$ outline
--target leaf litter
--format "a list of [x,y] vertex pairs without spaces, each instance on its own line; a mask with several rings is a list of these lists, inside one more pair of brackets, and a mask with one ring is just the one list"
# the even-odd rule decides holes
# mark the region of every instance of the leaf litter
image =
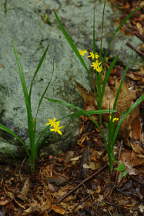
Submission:
[[[61,215],[72,216],[76,215],[81,216],[102,216],[111,215],[115,216],[144,215],[144,206],[143,202],[144,196],[144,140],[144,104],[141,104],[132,112],[122,124],[119,138],[115,147],[115,153],[120,163],[124,164],[127,174],[124,178],[120,178],[120,173],[117,169],[112,173],[109,172],[107,164],[108,160],[104,145],[100,135],[99,131],[87,117],[82,116],[78,139],[76,145],[71,148],[68,152],[55,156],[41,156],[36,173],[32,177],[28,172],[25,163],[18,164],[13,162],[13,167],[9,164],[0,164],[1,168],[0,195],[0,215],[14,215],[12,216],[27,215],[56,216]],[[121,91],[117,106],[118,113],[120,114],[126,110],[144,91],[144,66],[134,70],[130,69],[127,73],[126,78],[127,78]],[[123,65],[116,65],[111,74],[108,87],[107,87],[103,105],[105,109],[111,108],[116,94],[116,90],[119,85],[121,72],[124,68]],[[130,23],[121,31],[143,38],[143,24],[144,16],[140,10],[136,15],[132,17]],[[79,82],[74,83],[84,102],[84,109],[89,110],[96,109],[97,105],[93,93],[84,88]],[[111,4],[118,6],[124,16],[137,6],[144,7],[144,1],[125,1],[111,0]],[[143,53],[144,48],[142,45],[135,50]]]

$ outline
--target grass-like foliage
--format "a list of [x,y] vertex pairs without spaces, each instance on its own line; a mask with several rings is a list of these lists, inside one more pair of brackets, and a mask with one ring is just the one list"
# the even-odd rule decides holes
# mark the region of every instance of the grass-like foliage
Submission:
[[[76,109],[75,113],[75,117],[82,115],[90,116],[94,114],[99,114],[100,118],[98,123],[94,122],[96,126],[101,128],[102,120],[102,114],[107,113],[107,110],[102,110],[104,99],[106,87],[108,83],[111,72],[115,66],[117,62],[118,57],[116,56],[113,60],[108,68],[104,68],[103,66],[106,60],[107,53],[103,54],[102,45],[102,39],[99,54],[95,43],[96,39],[96,35],[95,28],[96,30],[95,21],[95,10],[94,8],[93,25],[93,39],[91,52],[88,50],[79,50],[71,36],[66,29],[64,25],[56,12],[54,10],[55,17],[57,21],[59,29],[60,29],[71,48],[80,62],[82,66],[83,66],[87,73],[90,86],[95,96],[98,110],[86,111],[60,100],[47,99],[52,102],[56,102],[62,104],[67,107],[71,108]],[[136,100],[134,104],[132,104],[126,112],[122,113],[120,117],[116,118],[114,113],[116,110],[117,104],[122,87],[123,83],[125,79],[126,73],[129,70],[127,66],[124,72],[123,72],[120,84],[117,90],[113,106],[113,109],[109,113],[110,118],[106,127],[107,127],[108,135],[104,139],[106,146],[106,148],[108,155],[110,171],[113,169],[113,165],[115,161],[114,152],[114,146],[122,124],[123,122],[128,116],[144,99],[143,95]],[[121,21],[120,25],[114,31],[110,44],[121,29],[129,20],[140,8],[137,8],[129,14]],[[88,65],[87,64],[82,56],[87,55],[87,56],[90,60],[92,64]],[[106,1],[105,2],[103,10],[102,23],[102,33],[103,35],[104,17],[104,13]],[[102,130],[100,134],[103,134]],[[90,118],[92,121],[94,119]]]
[[[118,57],[116,56],[112,61],[108,68],[105,66],[107,53],[103,54],[102,41],[101,42],[100,50],[97,50],[96,43],[96,35],[95,28],[96,30],[95,19],[95,11],[94,9],[93,24],[93,38],[91,51],[89,50],[79,50],[71,36],[66,29],[64,25],[56,12],[54,10],[55,17],[57,21],[59,27],[65,38],[86,72],[92,92],[95,96],[96,101],[97,105],[97,110],[89,110],[87,111],[75,105],[62,100],[56,99],[46,98],[45,95],[48,89],[51,79],[48,83],[41,95],[39,99],[38,103],[35,116],[32,109],[32,93],[34,82],[47,54],[49,46],[47,46],[43,54],[40,59],[32,78],[29,89],[27,86],[24,70],[17,51],[14,47],[14,53],[16,61],[17,69],[24,97],[24,101],[26,109],[27,119],[27,127],[28,131],[29,145],[27,146],[24,140],[13,131],[4,125],[0,124],[0,129],[15,137],[24,148],[29,160],[30,166],[32,171],[34,171],[37,159],[38,159],[39,151],[45,137],[45,135],[51,132],[55,132],[62,135],[62,130],[63,126],[60,126],[60,121],[58,121],[54,118],[48,120],[43,130],[41,130],[38,134],[37,129],[37,116],[42,102],[44,98],[51,102],[58,103],[72,110],[72,113],[64,117],[73,117],[88,116],[94,123],[96,127],[103,128],[104,126],[102,119],[102,115],[109,114],[110,118],[107,124],[107,128],[108,134],[105,140],[109,161],[109,166],[112,171],[113,167],[113,163],[115,162],[114,151],[114,146],[120,129],[123,122],[127,117],[144,99],[143,95],[136,100],[134,104],[131,105],[127,111],[123,113],[116,119],[115,115],[117,104],[122,87],[128,67],[127,66],[124,72],[123,72],[120,84],[116,94],[114,103],[112,109],[103,109],[104,97],[106,93],[106,88],[108,84],[111,73],[117,62]],[[135,13],[135,12],[141,8],[137,8],[129,14],[120,24],[116,29],[113,34],[112,40],[113,40],[122,27]],[[106,1],[105,2],[103,10],[102,27],[102,33],[103,35],[104,17],[104,13]],[[90,61],[90,64],[86,63],[83,57],[86,54]],[[98,115],[99,117],[97,122],[91,115]],[[53,64],[53,68],[52,72],[54,72],[54,61]],[[101,134],[103,133],[101,130]]]
[[[22,138],[15,134],[15,132],[5,126],[1,124],[0,125],[0,129],[10,134],[16,138],[24,147],[26,153],[28,157],[28,159],[30,163],[31,170],[34,171],[35,167],[36,161],[38,157],[39,150],[43,140],[45,133],[48,133],[50,126],[51,125],[49,125],[42,130],[38,135],[37,130],[37,116],[39,109],[44,97],[47,90],[49,86],[51,80],[49,81],[42,94],[39,100],[38,105],[36,110],[36,114],[35,116],[33,115],[32,106],[32,96],[31,98],[32,92],[33,84],[36,77],[46,56],[48,49],[49,46],[48,45],[40,59],[33,76],[32,79],[30,86],[30,88],[28,89],[25,78],[25,76],[22,64],[21,65],[20,59],[17,51],[15,47],[14,49],[14,53],[16,60],[17,67],[17,71],[19,76],[23,92],[24,97],[24,101],[26,109],[27,117],[27,124],[28,132],[29,144],[28,148],[25,142]],[[53,69],[54,71],[54,66]]]
[[68,108],[72,109],[73,113],[72,111],[72,114],[68,114],[67,117],[74,117],[72,118],[83,116],[90,116],[95,114],[99,115],[109,113],[113,113],[117,111],[115,110],[106,109],[104,110],[89,110],[87,111],[81,108],[80,107],[73,104],[67,102],[63,100],[58,99],[46,98],[49,102],[52,102],[57,103],[63,105]]

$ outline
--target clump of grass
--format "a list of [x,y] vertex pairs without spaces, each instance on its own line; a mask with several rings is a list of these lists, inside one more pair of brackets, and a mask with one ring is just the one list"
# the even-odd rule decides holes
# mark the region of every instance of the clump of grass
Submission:
[[[85,50],[79,50],[72,38],[64,26],[59,17],[57,13],[54,10],[55,17],[57,21],[59,28],[73,51],[83,67],[86,71],[90,86],[92,91],[94,91],[95,96],[97,104],[98,110],[100,110],[100,114],[99,123],[95,122],[90,118],[95,123],[96,127],[101,127],[102,121],[102,114],[105,114],[102,110],[103,103],[106,87],[108,83],[111,72],[115,66],[117,62],[118,57],[116,56],[111,63],[108,69],[105,71],[103,65],[106,59],[107,53],[102,57],[102,40],[101,42],[100,53],[97,52],[96,44],[95,29],[96,29],[95,22],[95,11],[94,9],[93,24],[93,43],[91,51]],[[113,170],[113,165],[116,160],[114,154],[114,146],[116,142],[121,126],[123,122],[127,117],[144,99],[144,95],[138,98],[129,108],[126,112],[123,112],[119,118],[115,118],[115,113],[118,100],[128,67],[126,67],[122,75],[121,81],[115,97],[115,100],[113,105],[113,109],[109,113],[111,117],[106,125],[108,133],[107,137],[104,139],[107,152],[108,156],[109,166],[110,170]],[[115,30],[110,44],[120,30],[129,20],[135,13],[135,12],[141,8],[137,8],[126,16]],[[65,102],[56,100],[49,99],[49,101],[62,103],[64,105],[71,108],[71,105],[69,105]],[[91,64],[88,66],[83,57],[85,54],[91,60]],[[78,117],[86,112],[86,111],[77,111],[75,116]],[[104,13],[105,5],[104,3],[102,26],[102,32],[103,34]],[[90,115],[96,114],[97,110],[89,112],[89,116]],[[102,130],[100,134],[103,134]]]
[[[0,125],[0,129],[10,134],[16,138],[24,147],[27,157],[28,155],[28,160],[32,171],[36,170],[35,169],[36,162],[38,158],[39,152],[41,145],[43,142],[45,135],[51,132],[55,132],[61,135],[62,134],[61,130],[60,121],[58,121],[54,118],[55,119],[49,119],[48,122],[43,130],[38,133],[37,130],[37,116],[42,102],[50,84],[51,80],[48,83],[39,99],[36,111],[36,115],[34,116],[32,108],[32,92],[34,81],[42,65],[47,53],[48,49],[49,46],[47,46],[41,58],[40,59],[33,76],[30,84],[30,88],[27,87],[24,72],[23,67],[20,61],[16,48],[14,48],[14,52],[16,60],[18,74],[19,76],[23,92],[24,97],[24,101],[26,109],[27,117],[27,125],[28,131],[29,145],[27,146],[24,140],[13,131],[5,126],[1,124]],[[54,68],[53,66],[53,70],[54,72]]]

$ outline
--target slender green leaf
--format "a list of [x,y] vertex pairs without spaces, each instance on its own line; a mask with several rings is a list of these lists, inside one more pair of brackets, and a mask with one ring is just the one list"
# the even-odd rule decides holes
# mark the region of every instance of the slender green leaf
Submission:
[[78,111],[79,112],[76,112],[72,114],[69,115],[78,116],[76,117],[83,115],[89,116],[95,114],[103,114],[107,113],[116,112],[116,110],[108,110],[110,109],[106,110],[87,110],[89,111],[84,110],[81,108],[73,104],[71,104],[62,100],[49,98],[45,98],[49,100],[48,101],[56,103],[58,103],[67,107]]
[[65,38],[75,54],[79,60],[81,64],[86,70],[87,72],[88,70],[88,68],[84,60],[80,54],[78,49],[75,43],[70,35],[66,30],[66,29],[60,19],[56,12],[54,11],[55,16],[60,29],[62,32]]
[[22,137],[20,137],[13,132],[12,130],[1,124],[0,125],[0,129],[6,132],[16,138],[19,142],[25,146],[25,142],[20,138]]
[[115,100],[113,105],[113,109],[115,109],[117,104],[118,99],[122,88],[123,83],[125,79],[127,71],[128,71],[128,67],[126,67],[124,72],[123,72],[122,76],[119,87],[116,94]]
[[38,72],[39,71],[46,56],[47,52],[49,48],[49,45],[48,45],[45,50],[41,58],[40,58],[39,62],[35,71],[30,85],[29,96],[31,99],[31,94],[34,81]]
[[84,109],[84,114],[88,116],[96,114],[103,114],[116,112],[116,110],[93,110],[85,111]]
[[103,42],[103,36],[104,24],[104,20],[105,10],[106,4],[106,0],[105,0],[102,13],[102,23],[101,32],[102,30],[101,34],[101,38],[100,51],[100,56],[102,56]]
[[96,50],[96,28],[95,19],[96,13],[95,15],[96,9],[94,6],[93,19],[93,41],[92,39],[93,45],[93,51],[95,54]]
[[37,109],[35,119],[37,118],[38,112],[42,102],[47,91],[52,80],[53,75],[54,71],[54,59],[53,61],[53,65],[52,74],[51,78],[43,92],[40,98]]
[[40,131],[37,137],[36,142],[37,149],[39,149],[43,142],[46,136],[48,136],[49,132],[49,130],[50,126],[45,127],[43,130]]
[[28,90],[26,84],[23,68],[20,62],[20,60],[16,49],[14,47],[14,52],[16,59],[16,63],[18,67],[18,72],[20,79],[23,92],[24,96],[24,101],[26,106],[27,116],[28,126],[28,130],[30,141],[30,143],[33,147],[34,143],[34,140],[35,136],[34,132],[33,128],[34,130],[34,124],[32,115],[31,102],[29,97]]
[[73,104],[71,104],[63,100],[57,99],[47,98],[45,97],[48,101],[56,103],[58,103],[65,106],[66,107],[76,110],[81,111],[83,111],[81,108]]

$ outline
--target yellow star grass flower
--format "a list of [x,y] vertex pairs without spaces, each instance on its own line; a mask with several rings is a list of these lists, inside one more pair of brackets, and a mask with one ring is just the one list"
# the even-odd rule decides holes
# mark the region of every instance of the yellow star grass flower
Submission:
[[91,67],[93,67],[97,72],[101,72],[102,70],[102,63],[97,60],[94,62],[92,62]]
[[44,125],[52,127],[50,129],[50,131],[55,132],[61,135],[62,135],[61,128],[63,128],[63,126],[60,127],[60,121],[57,121],[56,118],[52,118],[54,119],[48,119],[48,122]]
[[54,127],[50,129],[50,131],[55,132],[61,135],[62,135],[62,133],[60,129],[64,127],[63,126],[59,127],[59,125],[55,125]]
[[87,50],[85,49],[83,50],[79,50],[80,55],[83,56],[86,54],[87,54]]
[[111,118],[113,123],[119,121],[119,118],[115,117],[114,116],[113,120],[111,114],[109,118],[111,121]]
[[100,56],[96,53],[90,52],[89,56],[88,57],[88,58],[92,58],[94,61],[94,59],[98,59],[99,57]]
[[57,124],[56,118],[52,118],[54,119],[48,119],[48,122],[44,125],[49,126],[50,125],[52,127]]

